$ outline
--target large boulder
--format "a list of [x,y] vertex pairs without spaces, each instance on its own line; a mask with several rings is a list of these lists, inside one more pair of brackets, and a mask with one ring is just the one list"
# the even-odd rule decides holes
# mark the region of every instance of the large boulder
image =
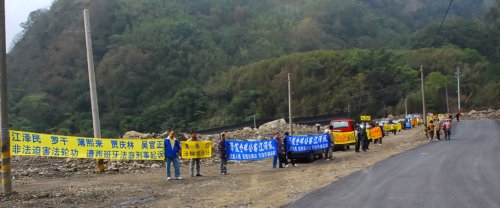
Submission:
[[280,129],[286,127],[287,123],[286,123],[285,119],[282,118],[282,119],[275,120],[264,124],[259,127],[259,131],[264,132],[266,132]]
[[475,110],[471,110],[469,113],[469,115],[477,114],[477,111]]
[[129,131],[127,132],[123,135],[124,140],[125,139],[142,138],[144,138],[148,136],[149,135],[145,133],[141,133],[136,131]]

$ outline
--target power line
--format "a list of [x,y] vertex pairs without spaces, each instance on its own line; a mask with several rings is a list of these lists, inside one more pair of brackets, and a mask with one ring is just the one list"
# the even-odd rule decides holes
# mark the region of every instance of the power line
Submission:
[[442,19],[440,26],[438,30],[438,32],[436,36],[435,36],[433,41],[432,44],[434,44],[438,36],[439,37],[441,34],[442,27],[444,24],[444,22],[446,18],[450,8],[454,0],[450,0],[449,4]]

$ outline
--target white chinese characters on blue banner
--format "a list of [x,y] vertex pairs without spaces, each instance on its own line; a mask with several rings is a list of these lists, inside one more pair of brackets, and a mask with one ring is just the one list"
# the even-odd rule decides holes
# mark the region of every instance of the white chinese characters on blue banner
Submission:
[[331,139],[329,134],[321,134],[317,135],[304,135],[288,136],[286,137],[287,141],[287,151],[290,152],[306,152],[310,151],[326,149],[330,147],[331,145]]
[[275,140],[250,141],[226,140],[226,151],[228,155],[229,160],[258,160],[267,158],[277,156],[277,146]]

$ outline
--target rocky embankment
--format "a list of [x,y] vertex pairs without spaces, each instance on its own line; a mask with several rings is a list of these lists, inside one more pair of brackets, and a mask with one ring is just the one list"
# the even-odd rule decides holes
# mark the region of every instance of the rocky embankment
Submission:
[[498,110],[489,109],[487,110],[472,110],[469,112],[462,113],[463,120],[464,119],[476,120],[487,119],[500,119],[500,109]]

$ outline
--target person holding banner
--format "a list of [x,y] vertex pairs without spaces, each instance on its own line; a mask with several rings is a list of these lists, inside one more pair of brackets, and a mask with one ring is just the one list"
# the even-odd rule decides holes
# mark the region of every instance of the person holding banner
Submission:
[[[195,158],[190,160],[189,168],[190,172],[190,176],[192,177],[199,176],[203,176],[200,173],[200,158]],[[192,132],[189,139],[186,141],[197,141],[197,136],[195,132]],[[195,169],[196,166],[196,174],[193,173],[195,173],[194,169]]]
[[331,139],[331,146],[328,148],[324,150],[324,156],[325,160],[331,160],[333,157],[334,138],[334,137],[332,133],[333,131],[333,127],[332,125],[328,125],[325,130],[324,133],[326,133],[330,135]]
[[220,169],[222,175],[226,175],[227,173],[227,167],[228,157],[226,150],[227,150],[226,141],[226,133],[224,132],[222,132],[220,136],[220,140],[218,144],[219,149],[220,157],[221,162]]
[[432,121],[431,119],[427,125],[426,129],[428,134],[429,140],[429,142],[433,141],[434,137],[434,128],[435,128],[433,123],[433,119]]
[[276,132],[274,138],[273,138],[276,142],[277,149],[278,153],[278,155],[273,157],[273,168],[277,168],[276,167],[278,161],[276,160],[279,160],[279,168],[283,168],[283,164],[285,159],[284,158],[283,151],[284,153],[283,144],[282,140],[281,140],[278,132]]
[[173,162],[175,172],[175,176],[177,180],[182,180],[182,178],[180,175],[180,167],[179,160],[178,156],[181,150],[180,143],[175,137],[175,132],[172,130],[167,138],[164,139],[165,158],[165,162],[167,175],[167,180],[171,180],[171,176],[170,165]]
[[440,135],[441,128],[441,124],[439,120],[438,122],[436,119],[436,123],[434,127],[434,133],[436,136],[437,140],[441,140]]
[[288,148],[287,144],[289,137],[288,139],[289,133],[287,132],[285,132],[283,136],[284,136],[283,143],[285,150],[285,156],[284,160],[285,164],[285,167],[288,167],[288,159],[290,159],[290,161],[292,164],[292,166],[299,166],[295,163],[295,159],[291,156],[291,153]]
[[366,140],[368,140],[365,128],[360,128],[362,127],[358,126],[357,133],[357,139],[355,145],[355,152],[358,153],[360,152],[360,147],[362,142],[363,143],[362,147],[363,151],[366,151],[365,146]]

